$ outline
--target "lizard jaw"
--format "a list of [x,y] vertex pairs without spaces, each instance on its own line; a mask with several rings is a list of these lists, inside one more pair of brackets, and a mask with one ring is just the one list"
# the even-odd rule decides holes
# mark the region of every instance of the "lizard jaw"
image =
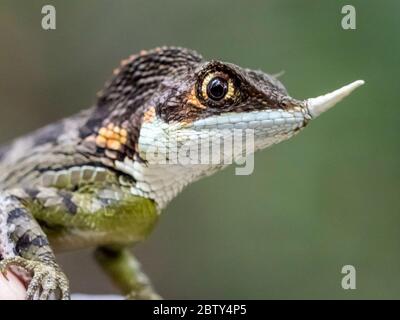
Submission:
[[365,83],[363,80],[357,80],[341,88],[329,93],[315,98],[311,98],[304,101],[307,108],[311,117],[314,118],[318,117],[318,116],[331,108],[352,92],[357,88]]

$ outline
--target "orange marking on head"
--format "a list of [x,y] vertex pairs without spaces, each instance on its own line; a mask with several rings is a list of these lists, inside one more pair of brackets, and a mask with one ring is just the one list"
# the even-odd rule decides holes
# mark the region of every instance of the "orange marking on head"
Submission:
[[113,131],[115,132],[113,133],[119,134],[120,132],[120,128],[118,127],[114,127]]
[[123,128],[120,130],[120,134],[121,136],[126,138],[128,134],[127,130]]
[[107,141],[107,147],[108,149],[117,151],[121,149],[122,145],[119,141],[110,139],[110,140]]
[[101,148],[105,148],[107,144],[107,139],[104,137],[100,135],[98,136],[97,136],[95,141],[97,146]]
[[113,131],[109,130],[108,129],[105,135],[105,138],[110,139],[111,139],[115,136],[114,135]]
[[102,127],[99,131],[99,133],[98,131],[99,135],[104,136],[105,137],[108,131],[106,128]]
[[194,87],[188,95],[187,95],[186,99],[187,103],[197,108],[204,109],[208,108],[202,104],[201,103],[198,99],[195,92],[195,91]]
[[122,151],[123,147],[127,142],[127,137],[128,133],[127,133],[126,129],[122,129],[118,126],[115,126],[112,122],[105,127],[99,128],[98,135],[95,140],[97,146],[103,148],[116,151]]

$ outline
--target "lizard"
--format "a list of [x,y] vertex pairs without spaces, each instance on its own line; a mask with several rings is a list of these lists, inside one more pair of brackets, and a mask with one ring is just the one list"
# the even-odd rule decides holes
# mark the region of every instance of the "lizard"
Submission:
[[95,258],[124,295],[132,299],[156,299],[160,298],[130,250],[132,246],[148,237],[168,203],[178,195],[182,189],[198,179],[212,174],[228,166],[224,164],[158,163],[153,151],[164,155],[174,141],[176,149],[185,144],[195,143],[199,137],[210,138],[232,136],[234,130],[252,129],[254,134],[254,148],[249,154],[290,138],[303,129],[309,123],[365,82],[359,80],[332,92],[315,98],[300,100],[291,97],[282,83],[275,77],[264,72],[240,67],[234,64],[215,60],[208,61],[195,51],[178,47],[160,47],[147,51],[143,51],[122,61],[102,90],[98,93],[96,101],[92,107],[11,142],[0,149],[0,270],[5,276],[11,271],[19,275],[26,285],[26,299],[70,299],[69,280],[56,261],[55,253],[90,247],[95,248]]

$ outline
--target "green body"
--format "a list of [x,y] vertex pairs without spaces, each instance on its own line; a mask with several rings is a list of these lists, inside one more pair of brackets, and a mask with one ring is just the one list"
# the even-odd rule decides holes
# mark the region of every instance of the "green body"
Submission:
[[[79,208],[77,213],[73,215],[56,207],[52,208],[45,208],[39,203],[31,202],[27,206],[37,220],[45,222],[44,228],[55,251],[61,251],[72,250],[101,245],[118,244],[130,245],[143,240],[151,233],[158,219],[159,215],[153,201],[143,198],[129,195],[124,199],[117,203],[100,209],[98,211],[92,212],[83,206]],[[90,202],[90,195],[78,194],[75,198],[80,198],[83,202],[87,201]]]

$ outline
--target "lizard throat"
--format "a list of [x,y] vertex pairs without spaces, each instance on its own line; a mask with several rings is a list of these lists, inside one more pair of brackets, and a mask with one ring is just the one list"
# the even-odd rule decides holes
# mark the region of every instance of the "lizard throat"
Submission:
[[305,124],[307,118],[302,109],[289,111],[279,110],[271,110],[242,113],[231,113],[198,120],[189,124],[185,123],[168,123],[159,118],[155,117],[149,121],[144,121],[141,127],[138,146],[138,155],[132,159],[128,157],[115,163],[117,169],[131,176],[135,182],[131,190],[133,194],[154,200],[160,209],[164,208],[184,187],[201,178],[212,174],[234,163],[240,164],[248,156],[259,150],[288,139],[299,131]]

